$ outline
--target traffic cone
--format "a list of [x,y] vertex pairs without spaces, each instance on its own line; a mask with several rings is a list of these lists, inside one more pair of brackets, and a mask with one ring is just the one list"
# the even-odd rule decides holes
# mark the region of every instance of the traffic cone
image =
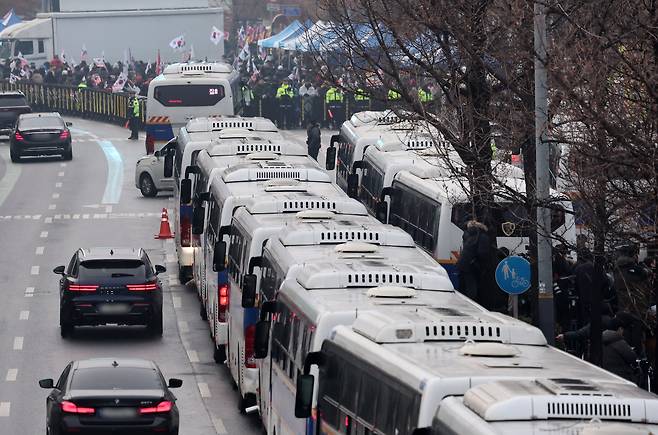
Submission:
[[158,234],[153,237],[156,239],[170,239],[175,236],[172,234],[169,222],[167,209],[165,208],[162,209],[160,229]]

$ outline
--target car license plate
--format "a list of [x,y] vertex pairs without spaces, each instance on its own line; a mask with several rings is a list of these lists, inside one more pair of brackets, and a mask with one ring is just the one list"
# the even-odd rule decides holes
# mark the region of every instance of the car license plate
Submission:
[[101,408],[100,413],[102,417],[109,418],[114,418],[118,419],[125,418],[132,418],[136,417],[137,413],[135,408],[121,407],[115,408]]
[[98,307],[98,311],[103,314],[124,314],[130,312],[130,305],[124,304],[116,303],[118,304],[100,304]]

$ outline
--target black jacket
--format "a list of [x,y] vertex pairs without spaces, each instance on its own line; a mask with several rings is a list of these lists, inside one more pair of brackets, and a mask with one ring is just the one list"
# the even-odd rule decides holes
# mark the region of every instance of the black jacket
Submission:
[[603,332],[602,340],[603,344],[602,367],[607,370],[632,382],[637,382],[634,369],[636,363],[637,357],[636,353],[631,347],[617,331],[607,330]]
[[486,230],[477,226],[471,226],[464,231],[463,238],[463,245],[460,257],[458,261],[457,266],[460,272],[469,273],[477,273],[482,269],[490,250],[489,236],[487,235]]
[[320,128],[317,124],[310,127],[307,131],[307,144],[309,148],[320,148],[321,144],[321,133]]

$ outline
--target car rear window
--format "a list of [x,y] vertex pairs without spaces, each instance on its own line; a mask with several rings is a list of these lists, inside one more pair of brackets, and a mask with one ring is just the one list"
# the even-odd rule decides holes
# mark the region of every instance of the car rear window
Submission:
[[25,97],[20,96],[16,95],[0,95],[0,107],[7,107],[24,106],[28,105]]
[[165,85],[157,87],[154,91],[154,98],[163,105],[167,107],[182,107],[205,106],[214,106],[225,97],[225,91],[223,86],[214,84],[212,85]]
[[152,276],[152,271],[148,270],[145,264],[140,260],[104,260],[89,260],[85,261],[80,264],[78,276],[80,280],[90,281],[111,278],[117,278],[117,283],[121,283],[124,277],[128,283],[137,280],[145,280]]
[[52,129],[63,129],[65,126],[61,118],[52,116],[48,117],[35,117],[25,118],[19,119],[19,123],[18,126],[19,130]]
[[81,390],[132,390],[155,389],[163,389],[161,378],[155,370],[146,368],[120,367],[101,367],[99,368],[92,368],[78,369],[73,372],[70,389]]

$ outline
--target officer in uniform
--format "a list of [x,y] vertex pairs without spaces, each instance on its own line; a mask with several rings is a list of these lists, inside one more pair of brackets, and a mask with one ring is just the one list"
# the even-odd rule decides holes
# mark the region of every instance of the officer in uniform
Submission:
[[340,89],[332,85],[327,91],[325,95],[326,115],[327,124],[334,128],[341,125],[345,121],[345,117],[344,96]]
[[136,95],[131,98],[129,105],[129,112],[130,116],[129,121],[129,125],[131,132],[130,140],[139,140],[139,125],[140,121],[141,109],[139,101]]
[[292,115],[292,100],[294,96],[293,90],[287,80],[282,82],[278,89],[277,89],[275,97],[278,103],[280,111],[279,127],[285,129],[290,125],[290,119]]
[[356,108],[355,112],[370,110],[370,97],[363,89],[359,88],[355,91],[354,96],[355,108]]
[[395,90],[390,88],[387,94],[387,99],[389,103],[394,103],[398,102],[401,98],[401,94]]

